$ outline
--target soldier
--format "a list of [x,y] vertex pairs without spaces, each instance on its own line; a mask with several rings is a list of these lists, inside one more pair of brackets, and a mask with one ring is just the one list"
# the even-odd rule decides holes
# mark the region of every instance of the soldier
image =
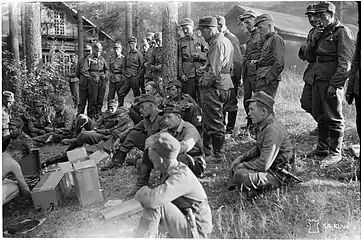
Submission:
[[142,52],[144,62],[142,68],[140,82],[141,93],[143,94],[147,93],[145,91],[145,82],[146,62],[146,54],[150,46],[149,45],[147,40],[145,39],[144,39],[142,44],[141,45],[141,54]]
[[[21,168],[18,162],[24,157],[28,155],[29,151],[29,147],[24,141],[18,140],[13,140],[6,149],[6,151],[2,153],[2,200],[3,204],[4,204],[15,198],[19,193],[25,198],[27,205],[32,203],[30,190],[28,186],[25,181]],[[14,175],[17,181],[16,182],[7,178],[9,174]]]
[[204,74],[200,79],[201,95],[201,99],[203,110],[203,114],[202,118],[205,126],[205,131],[203,139],[203,143],[206,153],[209,154],[212,146],[213,146],[213,157],[216,162],[225,161],[225,157],[223,151],[223,145],[225,138],[225,127],[223,122],[224,118],[223,114],[224,104],[229,100],[232,87],[233,89],[233,84],[230,75],[233,62],[233,47],[229,39],[224,37],[223,33],[219,33],[218,28],[217,19],[213,17],[204,17],[199,20],[199,28],[202,33],[202,35],[209,45],[209,51],[207,55],[207,65],[203,68],[197,71]]
[[88,56],[92,54],[92,47],[88,45],[85,45],[84,50],[84,58],[78,60],[77,68],[76,71],[76,75],[79,80],[79,100],[78,113],[76,114],[84,114],[85,108],[87,102],[88,100],[88,116],[89,114],[89,102],[91,92],[88,84],[88,80],[87,77],[82,74],[81,71],[84,65],[84,63]]
[[[305,53],[305,49],[313,34],[316,26],[316,22],[314,16],[315,11],[314,9],[314,5],[310,4],[312,5],[308,5],[306,11],[305,15],[307,15],[309,22],[310,23],[312,27],[308,34],[306,42],[302,45],[301,46],[298,55],[300,59],[304,61],[308,61],[309,63],[304,73],[303,79],[305,83],[304,86],[300,100],[301,104],[301,108],[305,110],[308,113],[312,115],[312,86],[314,79],[314,74],[315,70],[313,67],[316,60],[316,55],[310,56],[306,56]],[[310,135],[314,136],[318,136],[318,131],[317,126],[315,129],[310,132]]]
[[161,95],[157,92],[157,88],[156,83],[152,82],[154,81],[150,81],[145,84],[145,88],[146,94],[154,96],[156,99],[157,106],[159,106],[163,103],[163,99]]
[[238,87],[240,83],[241,77],[243,59],[243,55],[242,55],[239,41],[237,37],[229,31],[226,25],[226,21],[224,17],[217,15],[218,28],[219,32],[222,32],[226,38],[227,38],[231,41],[234,50],[233,55],[233,70],[231,73],[231,77],[234,87],[231,91],[230,100],[225,104],[224,113],[224,117],[228,111],[228,116],[226,128],[226,134],[232,134],[235,126],[238,109],[238,98],[237,100]]
[[127,91],[129,88],[129,83],[125,78],[124,74],[125,70],[125,58],[122,54],[122,47],[120,43],[115,43],[114,46],[115,57],[111,57],[110,68],[111,76],[110,80],[108,98],[108,102],[113,99],[114,99],[115,95],[116,92],[118,96],[119,107],[124,105],[124,99],[126,96],[128,92]]
[[189,94],[192,98],[198,102],[200,101],[200,96],[199,83],[200,75],[195,71],[205,65],[206,59],[206,55],[208,51],[208,46],[202,37],[197,36],[194,32],[194,22],[190,18],[186,18],[180,21],[180,25],[182,28],[185,36],[180,39],[178,43],[179,69],[179,75],[183,85],[182,88],[182,92]]
[[167,88],[168,96],[164,98],[163,102],[164,106],[166,104],[176,104],[181,109],[181,113],[182,119],[194,125],[201,134],[203,132],[202,127],[202,110],[199,106],[191,96],[185,93],[182,93],[182,84],[181,82],[177,80],[173,80],[168,83]]
[[4,91],[2,95],[2,127],[3,147],[3,151],[4,151],[9,143],[9,141],[8,140],[4,141],[4,137],[9,136],[10,134],[9,128],[9,124],[11,117],[11,107],[15,101],[13,92],[8,91]]
[[274,27],[273,18],[268,14],[263,14],[258,16],[255,22],[255,25],[260,33],[263,44],[259,60],[252,60],[251,64],[255,65],[257,70],[256,91],[263,91],[275,98],[276,93],[279,85],[279,81],[281,81],[281,74],[284,68],[285,62],[284,58],[285,56],[285,45],[283,39],[275,32]]
[[125,75],[127,79],[129,86],[127,90],[127,95],[131,87],[135,97],[140,95],[140,79],[143,63],[143,55],[138,51],[136,47],[137,45],[137,39],[134,37],[130,37],[128,41],[129,49],[129,51],[126,56],[126,60]]
[[[242,70],[243,88],[244,93],[243,100],[243,104],[247,116],[249,111],[248,104],[247,100],[248,100],[252,97],[252,93],[256,93],[256,80],[257,78],[255,66],[251,64],[251,60],[257,60],[259,59],[263,43],[260,35],[255,26],[256,13],[252,10],[248,10],[238,17],[238,24],[241,28],[243,32],[247,33],[248,39],[246,46],[243,66]],[[249,118],[247,118],[246,132],[249,136],[248,130],[251,126],[251,122]]]
[[351,63],[355,47],[350,30],[334,18],[335,14],[335,5],[330,2],[320,2],[315,7],[315,17],[317,22],[316,35],[307,48],[307,50],[316,55],[314,82],[312,92],[312,113],[318,123],[319,134],[318,135],[318,143],[316,149],[307,154],[308,157],[319,156],[323,156],[321,167],[325,167],[338,162],[342,159],[342,145],[344,133],[344,118],[342,112],[342,101],[343,89],[345,82],[349,76]]
[[70,58],[70,68],[68,73],[67,76],[69,79],[69,83],[70,91],[72,96],[74,107],[74,108],[78,108],[79,100],[79,80],[77,76],[76,77],[77,65],[78,65],[76,55],[71,55]]
[[156,44],[154,40],[154,33],[147,33],[146,38],[147,41],[149,46],[148,50],[146,52],[144,59],[144,66],[146,70],[145,71],[144,77],[145,79],[145,83],[149,81],[152,81],[152,72],[149,64],[152,54],[153,51],[156,46]]
[[[114,154],[113,158],[103,166],[101,168],[102,171],[107,170],[111,168],[117,168],[121,166],[124,162],[128,152],[135,147],[143,151],[144,150],[145,140],[148,137],[160,131],[160,130],[165,127],[161,126],[162,118],[160,111],[156,103],[156,98],[153,96],[145,94],[137,98],[136,104],[140,107],[140,111],[143,115],[144,119],[134,126],[132,130],[128,134],[125,139],[122,143],[119,148]],[[146,172],[148,169],[141,169],[141,171]]]
[[33,109],[31,113],[24,118],[26,122],[25,125],[25,133],[29,135],[30,137],[34,137],[46,134],[46,132],[45,127],[49,126],[51,123],[50,117],[46,112],[44,109],[44,106],[42,102],[38,100],[34,100],[32,104]]
[[157,45],[154,49],[151,56],[149,63],[152,73],[152,77],[153,81],[157,84],[157,88],[158,92],[162,95],[164,91],[163,87],[162,72],[163,57],[162,48],[162,33],[160,32],[156,32],[154,38]]
[[9,124],[10,135],[3,137],[3,141],[8,142],[8,143],[16,139],[19,140],[25,141],[28,144],[29,148],[33,148],[34,146],[34,144],[32,140],[23,130],[24,122],[20,119],[16,118],[12,118]]
[[279,169],[289,170],[293,155],[293,148],[288,134],[284,125],[275,118],[273,108],[274,102],[273,98],[262,91],[257,91],[252,98],[248,100],[250,109],[249,115],[253,123],[256,127],[257,144],[251,149],[244,154],[238,157],[231,163],[229,173],[229,179],[228,188],[231,190],[237,186],[241,186],[241,190],[245,191],[247,197],[253,198],[259,193],[267,188],[275,188],[287,183],[288,179]]
[[156,238],[159,225],[164,229],[171,238],[207,238],[212,230],[212,221],[211,210],[204,190],[201,184],[187,166],[177,161],[177,157],[181,147],[178,141],[168,133],[162,133],[154,136],[149,147],[149,156],[155,168],[160,171],[164,175],[160,185],[154,188],[150,188],[147,186],[142,187],[135,195],[135,199],[139,201],[144,208],[136,232],[135,237],[148,238]]
[[88,86],[90,90],[89,96],[90,100],[88,104],[89,110],[89,114],[88,114],[91,118],[95,118],[95,116],[100,114],[103,104],[106,87],[107,80],[109,73],[109,68],[108,64],[104,58],[101,54],[103,48],[100,43],[95,43],[93,46],[93,54],[88,56],[84,62],[83,68],[81,69],[81,73],[87,78],[88,82]]

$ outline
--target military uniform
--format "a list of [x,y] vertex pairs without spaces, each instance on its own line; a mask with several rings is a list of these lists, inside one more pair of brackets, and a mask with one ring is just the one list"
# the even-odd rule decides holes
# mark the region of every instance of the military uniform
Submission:
[[[189,79],[185,82],[183,82],[182,91],[190,95],[194,100],[198,101],[200,100],[199,83],[200,75],[195,71],[205,65],[206,59],[206,55],[208,51],[208,45],[203,38],[198,36],[194,32],[192,36],[185,36],[179,39],[178,44],[178,60],[179,68],[178,66],[179,76],[185,75]],[[190,18],[185,18],[180,22],[180,26],[191,25],[193,28],[193,22]]]
[[70,90],[72,97],[74,105],[74,107],[78,107],[79,101],[79,80],[76,73],[77,71],[77,63],[75,62],[70,62],[70,67],[67,76],[69,79],[69,84]]
[[[160,225],[171,238],[207,238],[212,230],[212,219],[211,212],[204,189],[195,176],[187,166],[182,163],[176,161],[172,161],[167,168],[167,172],[165,172],[160,185],[154,188],[150,188],[147,186],[142,187],[135,195],[135,199],[139,201],[143,207],[143,212],[139,222],[135,237],[150,238],[156,237]],[[155,151],[164,158],[174,158],[178,153],[180,147],[178,141],[166,133],[161,133],[158,138],[155,138],[150,146]]]
[[[157,91],[162,94],[163,94],[164,90],[163,86],[162,73],[163,59],[162,46],[158,46],[153,49],[151,57],[149,61],[150,68],[152,69],[152,80],[156,83],[157,87]],[[162,37],[161,33],[156,33],[155,36],[155,40],[160,40],[163,38]]]
[[[127,80],[128,87],[125,89],[127,90],[125,96],[127,95],[131,88],[133,91],[134,96],[139,96],[140,94],[140,84],[139,80],[141,72],[141,69],[143,65],[143,56],[136,48],[135,50],[129,51],[126,56],[125,65],[125,76]],[[131,37],[128,42],[136,42],[136,38],[132,37]]]
[[[89,116],[89,101],[91,93],[90,88],[88,84],[89,81],[87,77],[82,74],[81,70],[82,70],[87,57],[85,57],[80,59],[79,58],[76,71],[76,75],[79,80],[79,101],[78,110],[77,114],[84,114],[85,108],[87,102],[88,100],[88,107],[87,111]],[[84,50],[86,51],[90,51],[92,50],[91,46],[87,45],[86,45]]]
[[[263,91],[275,98],[279,83],[281,80],[281,74],[284,68],[285,64],[285,45],[283,39],[275,32],[270,32],[265,38],[261,51],[259,60],[257,60],[256,65],[257,72],[256,91]],[[264,21],[273,20],[271,16],[267,14],[263,14],[256,18],[255,26]]]
[[[25,133],[32,137],[40,136],[41,135],[46,134],[45,127],[47,127],[51,124],[50,117],[46,112],[44,109],[42,109],[37,112],[33,113],[33,112],[24,116],[25,124],[24,129]],[[42,103],[40,101],[36,100],[33,103],[33,107],[36,108],[43,108],[43,107]]]
[[[343,88],[348,77],[355,45],[352,39],[352,35],[350,30],[338,21],[336,21],[327,25],[318,38],[316,42],[312,41],[307,49],[316,54],[316,61],[314,67],[315,71],[314,76],[315,77],[312,92],[312,112],[314,117],[318,123],[319,134],[318,135],[318,144],[316,150],[318,152],[323,152],[327,157],[322,162],[322,166],[327,166],[342,160],[341,152],[344,133],[344,118],[342,112],[342,108]],[[329,2],[323,2],[315,5],[315,14],[327,11],[335,12],[335,6]]]
[[[107,78],[109,74],[109,68],[108,64],[105,59],[101,56],[97,57],[93,52],[93,55],[88,56],[84,62],[83,69],[82,67],[81,74],[87,78],[88,82],[88,86],[90,90],[88,108],[89,106],[89,117],[93,117],[99,113],[100,115],[103,104],[105,92],[106,88]],[[103,49],[99,43],[94,45],[94,51],[100,51]]]
[[24,122],[20,119],[15,119],[13,117],[9,123],[10,135],[3,137],[3,142],[7,142],[6,146],[13,140],[21,140],[25,141],[28,145],[30,149],[34,147],[34,144],[32,140],[23,130]]
[[[231,169],[229,178],[228,188],[231,189],[235,186],[239,185],[243,186],[243,190],[256,191],[268,188],[275,188],[287,183],[286,177],[278,168],[290,170],[290,164],[292,163],[293,153],[293,147],[288,134],[283,124],[274,118],[273,113],[272,113],[256,125],[256,145],[242,156],[240,162]],[[260,102],[273,111],[274,100],[264,92],[261,91],[254,94],[253,98],[250,99],[249,102]]]
[[[233,47],[229,39],[224,37],[223,33],[218,33],[209,40],[209,51],[207,55],[207,64],[205,70],[205,72],[200,81],[201,91],[201,99],[203,111],[203,115],[202,117],[205,128],[205,132],[203,140],[204,147],[210,150],[212,141],[214,158],[215,157],[219,159],[224,158],[223,147],[225,130],[223,113],[224,105],[229,99],[231,89],[233,88],[233,84],[230,75],[233,62]],[[199,26],[201,27],[206,26],[217,27],[217,22],[216,18],[203,18],[199,20]]]
[[[114,99],[115,95],[115,93],[117,93],[119,106],[123,106],[124,104],[124,99],[129,91],[129,84],[124,75],[125,69],[125,57],[122,55],[119,56],[111,57],[110,66],[111,77],[110,80],[108,97],[108,101]],[[121,45],[117,42],[114,47],[115,48],[121,48]]]
[[[144,64],[146,65],[145,68],[144,79],[145,77],[145,83],[150,82],[148,81],[153,81],[152,77],[152,73],[151,68],[149,64],[150,60],[152,56],[152,53],[155,48],[153,45],[150,45],[150,46],[146,52],[144,56]],[[147,36],[147,40],[155,42],[154,41],[154,33],[148,33]]]

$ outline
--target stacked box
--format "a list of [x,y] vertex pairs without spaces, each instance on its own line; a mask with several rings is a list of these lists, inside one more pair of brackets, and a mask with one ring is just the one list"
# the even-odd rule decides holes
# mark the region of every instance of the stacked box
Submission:
[[52,206],[57,206],[62,203],[66,190],[66,185],[64,176],[63,172],[57,171],[59,172],[54,172],[42,175],[39,182],[34,188],[31,193],[32,200],[34,205],[35,209],[47,210]]

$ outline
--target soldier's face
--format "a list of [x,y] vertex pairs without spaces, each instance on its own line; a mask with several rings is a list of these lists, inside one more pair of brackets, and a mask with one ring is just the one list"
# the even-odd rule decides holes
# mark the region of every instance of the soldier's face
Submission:
[[111,113],[115,113],[117,109],[117,106],[113,105],[109,105],[111,106],[108,106],[108,111]]
[[91,53],[92,55],[92,51],[90,50],[85,50],[84,53],[85,58],[86,57],[90,55]]
[[21,150],[18,150],[14,151],[12,155],[13,159],[15,159],[18,163],[21,159],[22,161],[22,159],[24,156],[23,152]]
[[310,25],[313,27],[316,27],[316,21],[314,16],[315,15],[310,13],[308,14],[307,15]]
[[207,42],[211,37],[211,28],[209,27],[201,27],[200,32],[201,30],[202,36]]
[[266,22],[268,21],[264,21],[264,22],[259,23],[257,27],[258,30],[262,38],[263,36],[263,38],[269,34],[270,32],[270,27],[268,23]]
[[100,56],[102,51],[100,50],[102,49],[97,49],[94,51],[94,55],[97,57],[99,57]]
[[20,128],[17,127],[13,125],[9,125],[9,130],[11,135],[13,135],[13,137],[18,136],[20,133]]
[[172,113],[164,113],[163,116],[163,121],[166,127],[170,129],[172,129],[178,126],[179,120],[180,120],[180,116],[178,114]]
[[186,26],[182,26],[183,34],[184,32],[185,36],[191,36],[193,33],[193,27],[190,25],[184,25]]
[[157,39],[156,42],[157,46],[161,47],[162,45],[162,39]]
[[174,86],[173,86],[169,88],[168,89],[168,94],[170,98],[177,98],[179,96],[180,92],[178,88]]
[[251,120],[253,124],[257,124],[266,118],[267,114],[267,111],[263,108],[258,105],[257,102],[251,102],[249,106],[249,115]]
[[250,18],[245,18],[247,19],[243,19],[245,20],[241,22],[243,23],[245,29],[249,32],[254,28],[254,19]]
[[129,44],[129,48],[132,50],[134,50],[136,46],[136,43],[134,42],[130,42]]
[[144,102],[140,104],[140,110],[141,114],[143,117],[147,117],[151,116],[152,112],[152,110],[151,103],[149,102]]
[[116,47],[118,48],[114,48],[114,49],[116,56],[120,56],[121,54],[122,48]]
[[333,20],[333,14],[330,12],[317,12],[319,13],[315,13],[314,15],[316,23],[316,26],[319,27],[323,28],[329,25]]
[[145,89],[146,94],[153,95],[157,92],[156,91],[151,85],[147,85],[146,84]]
[[147,44],[143,44],[142,46],[142,50],[145,52],[149,49],[149,45]]

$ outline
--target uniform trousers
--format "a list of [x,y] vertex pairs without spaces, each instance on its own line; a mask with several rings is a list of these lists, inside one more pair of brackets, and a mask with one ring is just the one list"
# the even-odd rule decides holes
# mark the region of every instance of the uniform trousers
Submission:
[[336,98],[327,98],[327,92],[329,85],[329,81],[321,81],[319,80],[314,82],[312,92],[312,112],[314,117],[318,124],[319,133],[318,138],[318,143],[317,147],[321,150],[325,150],[329,149],[331,153],[336,154],[341,154],[343,138],[344,134],[344,117],[342,113],[342,109],[343,89],[336,89]]
[[223,116],[224,114],[224,123],[225,121],[226,112],[228,112],[228,117],[227,121],[226,130],[228,132],[232,132],[234,129],[237,115],[238,109],[238,101],[237,97],[239,81],[236,77],[232,77],[232,81],[234,86],[234,88],[230,90],[230,97],[228,101],[225,104],[223,111],[224,111]]
[[82,76],[81,76],[79,84],[79,98],[78,113],[76,114],[85,114],[85,107],[88,100],[88,105],[87,114],[89,117],[93,117],[90,115],[92,115],[91,111],[89,107],[90,101],[90,97],[92,93],[90,88],[88,84],[89,80]]
[[84,144],[86,143],[91,145],[99,143],[100,141],[104,139],[105,135],[98,133],[94,131],[81,131],[76,138],[70,145],[67,150],[68,151],[70,151],[78,147],[80,147]]
[[94,117],[94,114],[98,114],[102,112],[101,111],[103,104],[106,88],[106,83],[107,83],[104,75],[100,75],[102,76],[93,77],[96,79],[91,79],[89,82],[90,94],[89,99],[90,97],[90,104],[89,108],[91,109],[92,115],[91,117]]
[[301,104],[301,108],[305,110],[308,113],[312,115],[312,84],[310,84],[305,82],[301,96],[300,100]]
[[118,77],[118,81],[111,81],[109,85],[108,101],[109,101],[115,98],[115,93],[117,93],[119,106],[123,106],[124,104],[124,100],[130,89],[130,84],[129,80],[122,76],[119,79]]
[[[182,82],[182,92],[190,95],[194,100],[198,102],[199,97],[200,97],[198,93],[197,95],[198,88],[197,84],[199,80],[198,77],[196,80],[196,77],[189,77],[187,81],[186,82]],[[198,100],[197,98],[198,96]]]
[[267,83],[265,78],[260,78],[256,80],[256,92],[259,91],[263,91],[274,98],[275,98],[279,84],[279,81],[277,80],[272,81]]
[[79,102],[79,81],[74,82],[70,81],[69,80],[70,93],[71,91],[72,98],[74,105],[74,106],[78,106]]

